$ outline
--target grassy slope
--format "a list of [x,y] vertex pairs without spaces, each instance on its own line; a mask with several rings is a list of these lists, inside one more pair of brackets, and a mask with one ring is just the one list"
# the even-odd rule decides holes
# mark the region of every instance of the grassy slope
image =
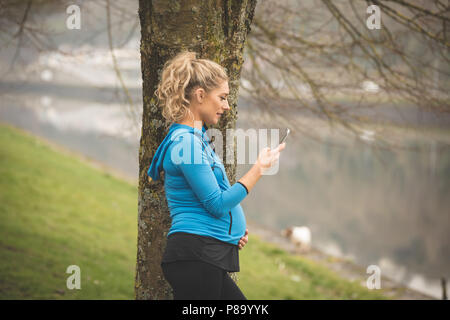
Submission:
[[[137,232],[137,187],[88,165],[80,159],[67,152],[57,151],[42,140],[8,126],[0,125],[0,299],[134,299],[134,280]],[[250,235],[249,243],[241,253],[241,271],[238,275],[240,287],[249,299],[385,299],[380,291],[370,291],[357,284],[340,278],[329,270],[309,260],[291,255]],[[66,286],[67,275],[66,270],[69,265],[78,265],[81,270],[81,290],[69,290]]]

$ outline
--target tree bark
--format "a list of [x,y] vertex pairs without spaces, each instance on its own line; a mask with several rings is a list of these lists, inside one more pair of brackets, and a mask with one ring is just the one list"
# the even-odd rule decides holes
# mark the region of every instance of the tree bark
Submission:
[[[141,64],[143,83],[143,112],[139,156],[138,225],[137,261],[135,279],[135,299],[172,299],[171,287],[164,279],[160,265],[162,254],[165,248],[167,235],[171,222],[164,190],[164,175],[160,181],[148,181],[147,171],[157,148],[167,133],[169,125],[162,116],[161,110],[154,95],[164,62],[183,50],[197,51],[199,58],[211,59],[225,67],[228,73],[230,90],[229,103],[231,108],[223,117],[215,128],[220,129],[225,139],[225,129],[234,128],[237,116],[237,96],[245,43],[249,32],[257,0],[242,1],[238,0],[219,1],[195,0],[186,1],[148,0],[139,0],[139,15],[141,27]],[[233,165],[224,163],[230,182],[234,184],[236,177],[236,158]],[[235,141],[224,141],[223,155],[226,155],[226,148],[235,148]]]

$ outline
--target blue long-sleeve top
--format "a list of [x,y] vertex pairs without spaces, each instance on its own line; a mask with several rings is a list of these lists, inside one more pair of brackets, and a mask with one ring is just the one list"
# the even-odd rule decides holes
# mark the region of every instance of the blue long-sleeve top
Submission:
[[165,192],[172,222],[168,235],[177,232],[183,232],[213,237],[222,241],[237,245],[241,237],[245,234],[246,224],[245,216],[240,203],[248,194],[247,188],[239,182],[231,186],[227,176],[222,162],[211,148],[209,138],[206,134],[207,127],[203,126],[202,130],[173,122],[167,135],[156,151],[147,174],[153,179],[158,180],[160,170],[165,170]]

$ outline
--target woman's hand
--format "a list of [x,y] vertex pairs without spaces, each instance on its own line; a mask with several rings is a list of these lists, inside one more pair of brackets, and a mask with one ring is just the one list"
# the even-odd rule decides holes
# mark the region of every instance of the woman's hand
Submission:
[[245,235],[240,239],[239,244],[239,249],[241,249],[245,246],[248,241],[248,229],[246,229]]
[[257,162],[260,168],[262,173],[266,172],[268,170],[276,164],[279,158],[280,154],[281,151],[285,148],[286,144],[284,141],[282,144],[278,145],[278,147],[272,150],[268,147],[264,148],[260,153],[258,156],[258,158]]

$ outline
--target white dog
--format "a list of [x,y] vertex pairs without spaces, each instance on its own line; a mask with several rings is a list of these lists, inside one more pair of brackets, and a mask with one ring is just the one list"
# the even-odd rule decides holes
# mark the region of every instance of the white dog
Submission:
[[286,229],[281,232],[283,236],[288,238],[295,246],[298,253],[306,253],[310,251],[311,247],[311,232],[309,228],[305,226],[294,226]]

